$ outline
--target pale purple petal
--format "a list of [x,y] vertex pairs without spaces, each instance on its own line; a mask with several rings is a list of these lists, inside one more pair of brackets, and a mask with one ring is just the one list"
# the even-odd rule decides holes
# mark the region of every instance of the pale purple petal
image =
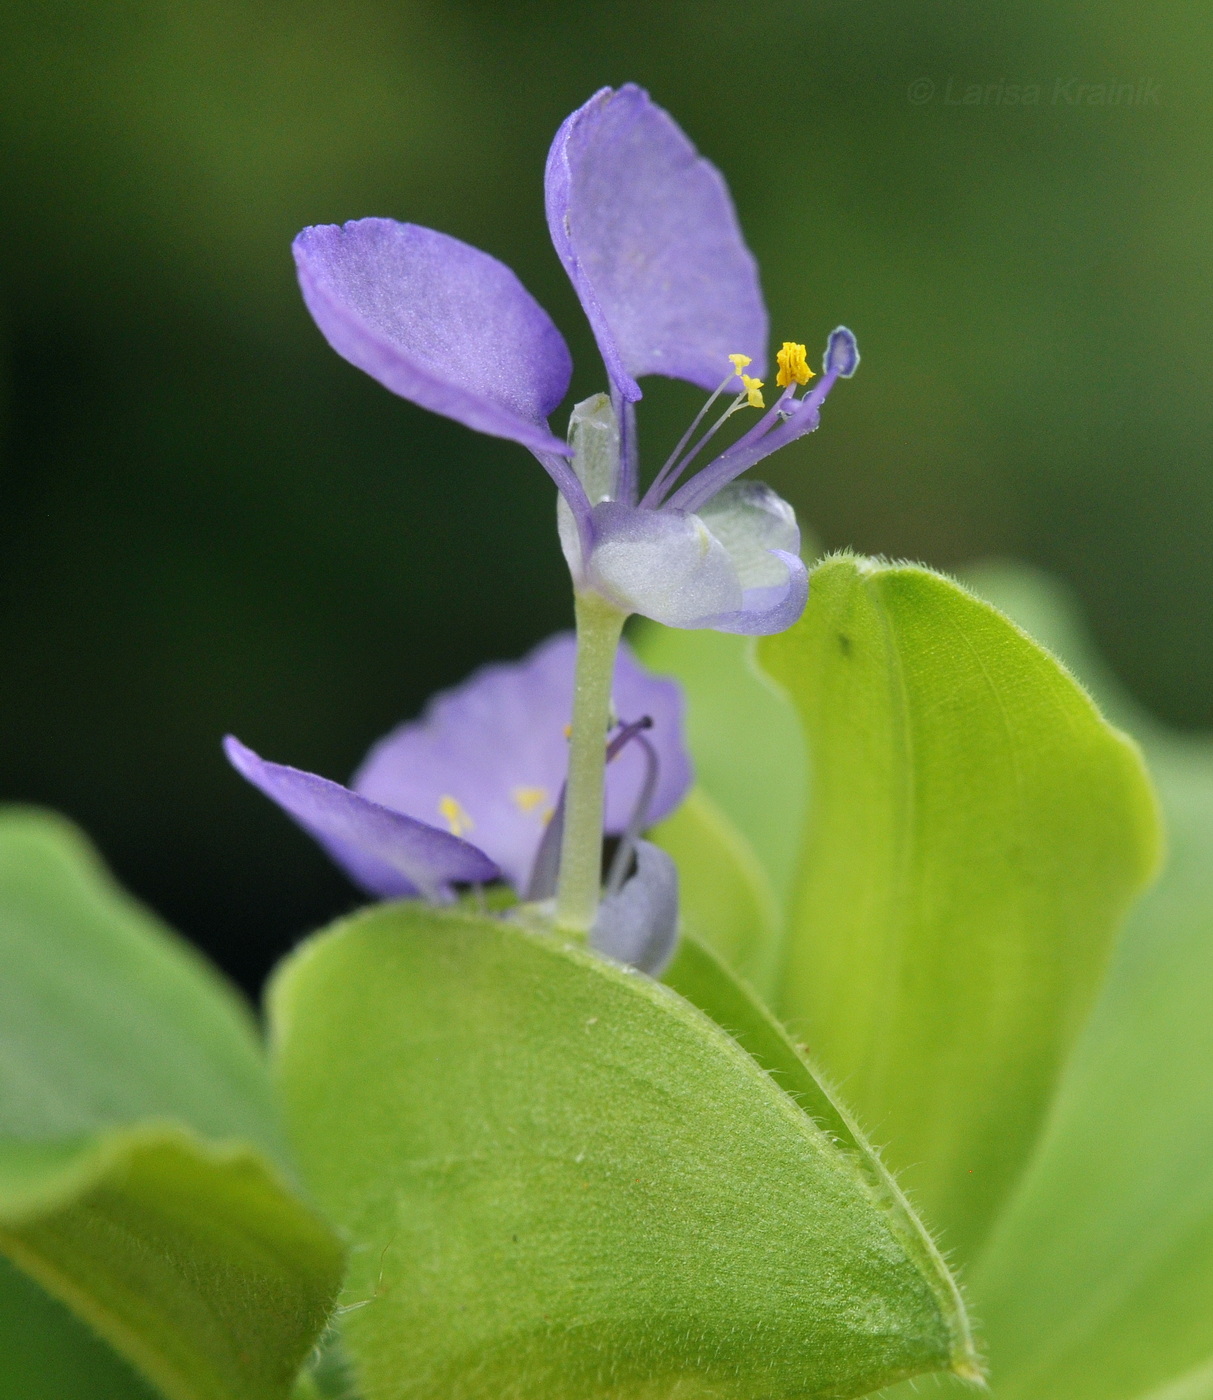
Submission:
[[605,87],[563,123],[550,150],[545,180],[548,223],[553,242],[590,320],[611,379],[625,399],[639,399],[638,378],[649,373],[684,379],[710,391],[730,372],[729,354],[748,354],[760,376],[766,353],[767,318],[754,259],[745,245],[725,183],[716,168],[700,156],[678,125],[639,88],[629,84],[615,91]]
[[773,635],[786,630],[800,618],[807,603],[809,588],[809,572],[798,555],[776,550],[770,553],[786,567],[786,581],[780,585],[758,587],[744,590],[741,607],[735,611],[707,616],[683,625],[689,629],[704,629],[743,635]]
[[753,480],[730,482],[697,512],[698,517],[725,549],[736,571],[743,591],[768,586],[782,586],[786,581],[787,571],[782,559],[783,554],[799,555],[800,533],[793,507],[767,485]]
[[509,268],[493,257],[450,236],[426,228],[382,218],[369,218],[347,223],[304,228],[293,246],[304,301],[329,344],[343,357],[400,396],[481,432],[518,441],[534,451],[567,456],[567,445],[549,431],[546,419],[567,393],[572,364],[565,342],[549,317]]
[[[485,667],[460,686],[433,698],[420,720],[401,726],[373,747],[351,786],[374,801],[427,822],[438,821],[451,800],[457,803],[467,838],[488,853],[518,890],[525,889],[545,827],[557,802],[567,769],[567,727],[571,719],[575,644],[571,633],[548,639],[520,662]],[[659,753],[659,780],[650,815],[657,823],[678,805],[691,783],[691,767],[683,742],[683,702],[678,684],[646,673],[623,645],[616,663],[613,703],[621,720],[650,715],[655,723],[647,735]],[[645,778],[642,755],[626,750],[609,767],[606,782],[606,830],[615,835],[625,828]]]
[[452,882],[489,882],[500,877],[496,866],[481,850],[443,830],[388,809],[336,783],[304,771],[264,760],[230,735],[224,741],[225,753],[237,771],[276,803],[304,829],[368,892],[387,899],[422,894],[431,899],[444,897]]
[[736,570],[723,546],[696,516],[667,508],[656,511],[607,501],[593,509],[595,545],[584,574],[587,581],[617,606],[673,627],[699,626],[701,617],[735,612],[743,606],[743,591]]
[[596,543],[585,576],[589,584],[618,606],[667,625],[684,630],[712,630],[749,635],[769,635],[786,629],[800,617],[808,598],[808,573],[798,555],[782,545],[798,545],[799,533],[790,507],[762,484],[746,482],[725,489],[733,497],[731,509],[712,515],[710,502],[702,517],[668,507],[652,510],[608,502],[593,508]]
[[636,871],[617,893],[606,897],[601,903],[589,938],[590,946],[600,953],[656,976],[669,964],[677,942],[679,909],[677,868],[672,858],[663,850],[645,841],[636,844]]

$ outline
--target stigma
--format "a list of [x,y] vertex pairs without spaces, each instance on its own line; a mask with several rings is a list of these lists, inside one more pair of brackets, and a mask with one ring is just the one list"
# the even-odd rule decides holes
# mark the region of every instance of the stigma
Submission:
[[780,388],[788,388],[793,382],[804,386],[814,374],[807,362],[805,345],[785,341],[776,356],[778,367],[776,383]]

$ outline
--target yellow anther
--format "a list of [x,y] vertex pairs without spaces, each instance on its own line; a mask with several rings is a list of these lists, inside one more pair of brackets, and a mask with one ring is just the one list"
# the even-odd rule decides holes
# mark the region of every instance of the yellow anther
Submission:
[[475,823],[457,799],[449,795],[445,795],[438,801],[438,809],[441,816],[446,820],[451,834],[457,837],[461,837],[474,828]]
[[740,374],[740,378],[747,396],[748,405],[755,408],[765,408],[765,403],[761,391],[764,381]]
[[519,810],[527,815],[546,802],[548,797],[547,790],[541,787],[532,787],[521,786],[513,788],[512,797]]
[[733,365],[736,373],[741,377],[741,371],[750,365],[752,361],[751,358],[742,354],[732,354],[727,357]]
[[794,382],[804,386],[815,373],[807,364],[805,345],[785,341],[776,356],[778,367],[776,382],[779,387],[785,388]]

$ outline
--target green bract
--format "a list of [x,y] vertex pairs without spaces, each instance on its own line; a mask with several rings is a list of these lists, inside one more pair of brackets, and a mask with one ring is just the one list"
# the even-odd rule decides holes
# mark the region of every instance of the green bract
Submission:
[[1213,742],[1171,734],[1136,708],[1090,652],[1064,595],[1025,570],[997,570],[976,575],[973,583],[1074,662],[1110,712],[1141,739],[1158,785],[1168,832],[1169,857],[1163,876],[1132,914],[1116,951],[1106,986],[1063,1078],[1049,1125],[1022,1183],[970,1277],[986,1328],[999,1399],[1028,1400],[1057,1395],[1086,1400],[1211,1400],[1213,1386],[1213,1015]]
[[298,952],[279,975],[271,997],[278,1073],[293,1138],[317,1197],[353,1243],[343,1328],[368,1398],[715,1395],[719,1397],[860,1395],[895,1377],[950,1365],[975,1374],[963,1313],[943,1265],[905,1209],[892,1207],[850,1140],[844,1150],[709,1017],[645,976],[516,925],[413,905],[372,910]]
[[[757,647],[761,666],[782,688],[801,720],[809,755],[807,817],[789,810],[786,825],[803,832],[799,869],[767,992],[772,1007],[808,1044],[866,1123],[874,1125],[915,1200],[949,1246],[970,1254],[1024,1166],[1066,1053],[1085,1018],[1122,916],[1155,868],[1158,843],[1153,796],[1135,746],[1105,723],[1088,697],[1052,658],[988,605],[929,570],[841,557],[814,570],[812,601],[799,625]],[[697,672],[677,664],[691,648],[681,637],[671,648],[663,636],[647,640],[648,660],[681,671],[695,707]],[[717,729],[709,742],[706,780],[720,770],[729,732]],[[727,919],[707,936],[727,959],[737,934]],[[732,668],[740,694],[757,693],[739,655]],[[785,763],[775,764],[776,796],[791,789]],[[750,764],[750,793],[763,793],[765,769]],[[717,709],[724,682],[717,672],[706,704]],[[771,703],[763,696],[751,724],[767,725]]]
[[1047,654],[990,607],[928,570],[839,559],[815,571],[816,604],[798,626],[760,646],[761,662],[797,706],[812,756],[811,810],[775,1009],[808,1040],[864,1120],[878,1128],[915,1199],[952,1248],[972,1252],[1027,1159],[1068,1049],[1086,1017],[1121,919],[1156,867],[1159,843],[1154,800],[1137,748],[1105,723],[1085,693]]
[[[1003,568],[975,574],[973,584],[1074,664],[1115,718],[1141,739],[1158,782],[1169,834],[1167,867],[1112,944],[1110,972],[1086,1022],[1077,1015],[1064,1030],[1079,1033],[1036,1113],[1029,1144],[1005,1165],[1010,1183],[985,1232],[968,1226],[963,1191],[925,1211],[966,1278],[998,1400],[1209,1400],[1213,1395],[1213,1354],[1208,1325],[1213,1299],[1213,961],[1213,745],[1168,734],[1131,705],[1092,655],[1055,591],[1025,570]],[[815,687],[792,657],[828,653],[829,628],[845,615],[879,619],[878,650],[894,661],[908,640],[915,664],[895,693],[929,698],[922,672],[939,678],[927,722],[983,688],[964,684],[965,657],[984,636],[982,677],[991,698],[1005,704],[1009,687],[1015,736],[1033,729],[1023,710],[1033,690],[1062,722],[1036,740],[1061,776],[1071,774],[1071,822],[1053,830],[1059,853],[1054,899],[1086,916],[1088,954],[1094,960],[1093,911],[1104,910],[1104,940],[1115,932],[1115,900],[1125,901],[1153,862],[1149,804],[1122,740],[1102,723],[1061,668],[954,584],[920,569],[887,568],[841,559],[818,567],[807,617],[792,634],[760,645],[764,661],[799,698],[811,751],[818,754],[806,841],[809,856],[847,789],[822,785],[820,769],[842,767],[856,737],[838,688],[842,659],[823,664]],[[739,654],[701,689],[695,644],[653,630],[641,642],[650,664],[666,663],[689,687],[697,767],[712,799],[729,807],[730,795],[715,777],[727,757],[727,737],[694,717],[722,711],[721,692],[753,695],[753,658]],[[982,986],[981,966],[941,957],[901,984],[907,1004]],[[957,782],[955,750],[920,742],[907,748],[929,766],[925,775],[899,765],[916,801],[902,810],[947,817],[922,801],[924,778]],[[852,1074],[846,1095],[900,1163],[910,1155],[857,1092]],[[1083,947],[1083,935],[1053,918],[1052,975]],[[1013,1004],[1007,1013],[1037,1053],[1048,1045],[1031,1012]],[[794,904],[788,964],[816,925]],[[1012,768],[1017,793],[1047,791],[1034,764]],[[842,1073],[806,1015],[798,1025],[830,1072]],[[904,1077],[926,1076],[929,1056],[909,1045]],[[998,1103],[1010,1127],[1025,1121],[1023,1097]],[[989,833],[970,821],[973,851],[991,851]],[[1118,864],[1111,820],[1118,811],[1127,835]],[[750,763],[751,790],[764,791],[767,769]],[[1004,958],[1014,951],[1013,925],[1004,925],[999,951]],[[1004,664],[992,666],[988,651],[1001,631]],[[848,766],[856,782],[878,770],[874,763]],[[717,943],[725,951],[736,932],[726,919]],[[1102,869],[1109,884],[1092,899],[1089,886]],[[981,736],[982,725],[957,724],[957,736]],[[751,712],[754,723],[770,722],[766,701]],[[786,789],[787,772],[778,770],[769,791]],[[846,847],[837,852],[833,868],[846,875]],[[930,830],[915,840],[915,853],[932,845]],[[981,812],[998,812],[997,792]],[[945,1040],[962,1023],[947,1019]],[[957,859],[952,880],[967,878]],[[1111,812],[1094,810],[1101,795]]]
[[[0,822],[0,1251],[70,1307],[171,1400],[270,1400],[286,1396],[326,1317],[341,1276],[342,1254],[334,1235],[291,1188],[267,1079],[251,1022],[234,997],[198,959],[112,886],[87,847],[65,823],[40,814],[14,811]],[[25,1319],[44,1332],[52,1358],[60,1346],[86,1360],[96,1349],[61,1309],[40,1301],[5,1271],[0,1284]],[[87,1371],[75,1382],[79,1396],[144,1394],[119,1364],[103,1362],[99,1390]],[[4,1375],[14,1395],[35,1396],[43,1382],[40,1362],[17,1354],[18,1371]]]

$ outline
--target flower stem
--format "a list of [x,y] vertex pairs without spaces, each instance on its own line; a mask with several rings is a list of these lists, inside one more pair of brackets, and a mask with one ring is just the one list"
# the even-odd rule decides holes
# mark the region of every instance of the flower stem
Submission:
[[563,840],[556,894],[555,923],[562,929],[585,933],[592,927],[597,911],[601,878],[605,761],[615,657],[626,614],[596,594],[579,591],[576,596],[577,647]]

